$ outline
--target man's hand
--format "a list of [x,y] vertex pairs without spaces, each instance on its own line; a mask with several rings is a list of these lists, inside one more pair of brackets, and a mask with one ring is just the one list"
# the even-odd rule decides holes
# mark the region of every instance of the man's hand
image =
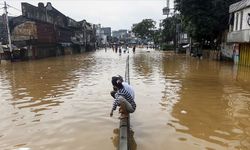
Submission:
[[110,115],[111,118],[113,115],[113,110],[111,110]]
[[116,91],[111,91],[110,93],[113,98],[115,99],[115,97]]
[[118,90],[118,88],[114,86],[113,85],[113,90],[116,91]]

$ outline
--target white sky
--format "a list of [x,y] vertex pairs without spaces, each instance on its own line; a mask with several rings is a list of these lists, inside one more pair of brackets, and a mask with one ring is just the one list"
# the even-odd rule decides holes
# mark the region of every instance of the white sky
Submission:
[[[160,20],[166,18],[162,14],[162,10],[166,5],[166,0],[52,0],[48,1],[44,0],[5,0],[8,5],[12,6],[21,10],[21,2],[26,2],[36,6],[38,5],[38,2],[42,2],[46,5],[47,2],[51,2],[52,6],[67,16],[78,21],[85,19],[89,22],[96,24],[100,23],[104,27],[110,27],[114,30],[123,29],[131,29],[132,24],[140,22],[143,19],[154,19],[158,24]],[[12,8],[9,8],[10,15],[19,15],[22,13]],[[0,4],[4,4],[4,0],[0,0]],[[170,0],[170,6],[174,5],[173,4],[172,0]],[[4,9],[1,9],[0,13],[2,13]]]

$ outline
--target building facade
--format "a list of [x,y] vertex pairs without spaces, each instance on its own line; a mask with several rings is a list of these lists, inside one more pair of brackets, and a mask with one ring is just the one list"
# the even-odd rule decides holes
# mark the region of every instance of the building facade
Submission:
[[1,34],[0,38],[0,42],[4,44],[5,43],[7,43],[7,31],[5,17],[3,14],[0,18],[0,36]]
[[231,5],[230,4],[229,10],[230,16],[229,25],[229,32],[227,35],[227,42],[233,44],[233,58],[235,63],[240,63],[238,64],[243,65],[250,66],[250,0],[243,0],[238,2]]
[[37,7],[27,3],[21,3],[22,11],[22,15],[14,18],[10,19],[9,23],[11,34],[11,38],[12,42],[18,51],[15,51],[13,55],[14,57],[24,59],[32,59],[48,57],[53,56],[63,55],[75,53],[80,53],[86,51],[95,49],[95,33],[93,25],[89,23],[85,20],[77,21],[64,15],[56,9],[49,2],[45,7],[43,3],[39,3]]
[[96,39],[97,37],[96,43],[97,47],[106,47],[108,44],[109,46],[109,44],[111,40],[111,27],[102,27],[101,24],[97,24],[95,25],[96,31]]
[[123,29],[116,31],[112,31],[112,37],[118,38],[119,39],[126,38],[128,35],[128,31],[124,29]]

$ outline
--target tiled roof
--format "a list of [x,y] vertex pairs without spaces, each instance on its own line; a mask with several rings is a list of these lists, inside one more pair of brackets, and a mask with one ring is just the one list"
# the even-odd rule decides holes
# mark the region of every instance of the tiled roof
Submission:
[[250,0],[242,0],[238,2],[231,5],[230,5],[229,9],[229,13],[235,12],[248,7],[250,6]]

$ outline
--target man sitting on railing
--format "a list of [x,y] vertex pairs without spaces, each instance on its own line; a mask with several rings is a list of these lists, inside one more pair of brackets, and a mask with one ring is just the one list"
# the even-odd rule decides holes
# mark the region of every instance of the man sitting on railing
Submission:
[[110,117],[114,116],[113,115],[113,111],[117,109],[115,108],[118,106],[120,106],[119,111],[121,114],[121,115],[120,119],[128,117],[128,114],[134,112],[136,108],[136,104],[134,100],[134,91],[132,87],[128,83],[124,82],[121,76],[113,76],[111,81],[113,86],[114,91],[111,91],[111,95],[114,99],[113,105],[112,109],[110,113]]

